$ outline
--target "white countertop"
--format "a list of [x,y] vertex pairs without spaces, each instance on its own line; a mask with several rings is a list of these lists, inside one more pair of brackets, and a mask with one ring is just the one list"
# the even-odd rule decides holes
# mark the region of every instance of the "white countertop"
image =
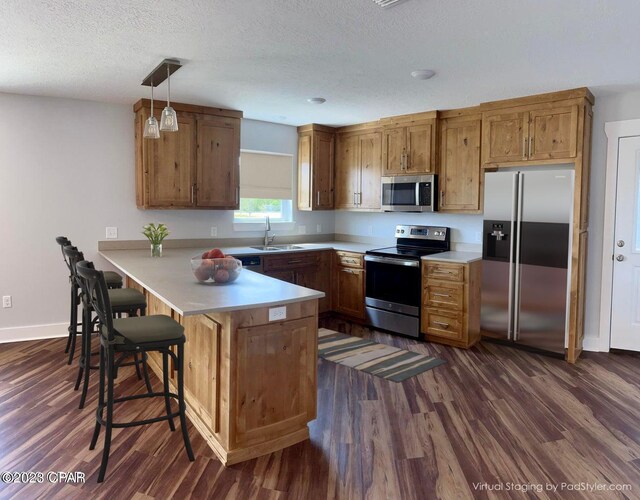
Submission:
[[[320,243],[299,243],[291,244],[301,249],[270,251],[259,250],[249,246],[239,247],[220,247],[225,254],[236,256],[247,255],[268,255],[284,253],[309,251],[328,250],[337,250],[361,253],[374,249],[390,245],[378,244],[368,244],[338,241],[331,241]],[[271,244],[277,246],[279,243],[275,241]],[[202,248],[201,253],[205,250],[210,250],[207,248]],[[195,256],[198,249],[194,249],[196,251]]]
[[476,252],[449,251],[425,256],[423,256],[421,260],[438,261],[456,263],[461,263],[465,264],[476,261],[482,259],[482,253]]
[[[205,249],[180,249],[164,249],[162,258],[151,258],[149,250],[111,250],[98,252],[108,261],[125,274],[142,285],[166,304],[183,316],[248,309],[281,305],[325,297],[325,293],[292,284],[244,269],[236,281],[228,284],[220,285],[198,283],[191,270],[190,258],[202,253]],[[233,255],[233,249],[222,249]],[[246,253],[258,253],[254,250]],[[258,252],[265,254],[274,252]],[[242,254],[236,251],[235,255]]]

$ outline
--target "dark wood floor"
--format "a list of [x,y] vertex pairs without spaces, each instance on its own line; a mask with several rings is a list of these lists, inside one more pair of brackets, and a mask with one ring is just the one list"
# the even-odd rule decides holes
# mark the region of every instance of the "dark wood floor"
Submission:
[[[101,450],[88,451],[94,419],[95,385],[85,411],[77,410],[77,393],[71,391],[76,369],[65,364],[62,339],[0,345],[0,471],[82,471],[88,476],[85,484],[0,485],[0,498],[188,498],[278,498],[311,499],[338,498],[404,499],[527,498],[640,498],[640,355],[586,353],[577,365],[488,343],[467,351],[390,336],[333,320],[326,326],[443,358],[449,363],[397,384],[331,362],[319,361],[318,418],[311,425],[311,440],[273,454],[225,469],[191,426],[196,462],[187,461],[179,432],[170,433],[166,423],[116,431],[106,483],[95,483]],[[546,483],[631,484],[631,491],[593,493],[569,491],[523,493],[506,489]],[[163,404],[132,402],[115,413],[122,419],[163,413]],[[129,367],[120,376],[117,391],[128,393],[144,389]],[[501,484],[505,491],[475,490],[474,483]]]

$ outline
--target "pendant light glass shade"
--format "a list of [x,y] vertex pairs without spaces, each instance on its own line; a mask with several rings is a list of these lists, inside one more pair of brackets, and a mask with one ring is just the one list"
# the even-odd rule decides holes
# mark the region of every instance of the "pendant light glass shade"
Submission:
[[151,86],[151,114],[149,118],[145,122],[143,134],[143,138],[154,139],[158,139],[160,136],[160,134],[158,122],[154,115],[153,106],[154,101],[153,98],[153,83]]
[[160,125],[160,131],[173,132],[178,131],[178,124],[177,115],[175,111],[171,106],[170,101],[170,69],[168,64],[167,67],[167,86],[168,90],[167,95],[167,105],[164,109],[161,116]]

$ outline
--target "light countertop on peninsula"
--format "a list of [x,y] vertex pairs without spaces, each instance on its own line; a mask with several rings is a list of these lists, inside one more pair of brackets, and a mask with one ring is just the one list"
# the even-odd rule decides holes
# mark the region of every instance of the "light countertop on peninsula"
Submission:
[[[190,258],[198,254],[198,249],[189,248],[169,249],[164,250],[162,258],[151,258],[149,250],[105,250],[98,252],[111,264],[144,287],[177,312],[183,316],[266,307],[323,298],[325,293],[278,280],[243,268],[236,282],[223,285],[210,285],[199,283],[194,276],[190,264]],[[95,267],[100,268],[99,262]]]
[[449,252],[438,253],[425,256],[422,257],[422,260],[431,261],[436,261],[466,264],[472,262],[482,259],[482,253],[478,252],[447,251]]

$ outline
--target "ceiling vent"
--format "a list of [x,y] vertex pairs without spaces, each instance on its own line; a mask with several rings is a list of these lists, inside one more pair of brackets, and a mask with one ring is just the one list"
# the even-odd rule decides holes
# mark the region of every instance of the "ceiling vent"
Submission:
[[373,0],[374,3],[383,8],[389,8],[395,5],[404,1],[405,0]]

